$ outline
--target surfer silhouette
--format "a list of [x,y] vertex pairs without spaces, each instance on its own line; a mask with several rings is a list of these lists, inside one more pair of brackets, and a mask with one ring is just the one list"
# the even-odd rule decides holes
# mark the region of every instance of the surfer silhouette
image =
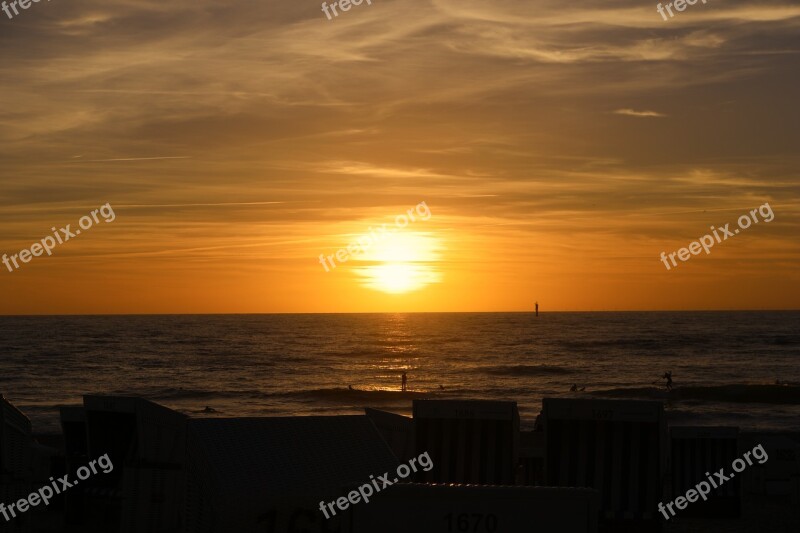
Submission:
[[401,390],[403,391],[407,391],[407,375],[405,371],[404,373],[403,371],[401,381],[402,379]]

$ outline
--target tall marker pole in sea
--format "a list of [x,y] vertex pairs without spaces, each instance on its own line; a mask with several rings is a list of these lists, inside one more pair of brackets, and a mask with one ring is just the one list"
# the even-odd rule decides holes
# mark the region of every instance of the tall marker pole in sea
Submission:
[[539,315],[539,306],[538,302],[539,301],[535,302],[535,316],[538,317]]

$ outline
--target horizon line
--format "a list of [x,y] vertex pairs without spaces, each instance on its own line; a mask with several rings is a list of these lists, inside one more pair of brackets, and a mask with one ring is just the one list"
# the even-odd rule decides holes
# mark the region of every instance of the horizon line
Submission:
[[[348,312],[241,312],[219,313],[89,313],[23,314],[0,314],[0,318],[27,317],[94,317],[117,316],[250,316],[273,315],[350,315],[403,314],[528,314],[535,315],[535,311],[524,311],[370,311]],[[670,309],[663,310],[564,310],[539,312],[542,314],[593,313],[720,313],[724,312],[733,313],[760,312],[800,312],[800,309]]]

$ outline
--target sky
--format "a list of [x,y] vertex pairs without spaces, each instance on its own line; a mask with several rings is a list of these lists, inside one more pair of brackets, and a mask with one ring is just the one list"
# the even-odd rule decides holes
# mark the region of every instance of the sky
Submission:
[[[372,0],[328,20],[318,1],[55,0],[33,4],[10,19],[0,11],[0,253],[19,256],[18,267],[0,265],[0,314],[530,311],[538,300],[542,311],[753,309],[797,309],[800,298],[800,109],[798,105],[800,4],[723,0],[699,2],[665,21],[650,1]],[[667,269],[661,257],[683,247],[767,203],[775,215]],[[108,203],[109,223],[96,211],[97,222],[46,254],[30,247],[70,224],[74,234],[82,217]]]

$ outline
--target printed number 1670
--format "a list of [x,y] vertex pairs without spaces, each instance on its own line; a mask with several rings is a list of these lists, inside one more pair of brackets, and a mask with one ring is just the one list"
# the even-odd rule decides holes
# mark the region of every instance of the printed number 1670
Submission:
[[463,513],[456,515],[449,513],[444,517],[448,525],[447,531],[468,532],[478,533],[480,532],[493,533],[497,531],[498,523],[497,515],[491,514],[486,515],[478,513]]

